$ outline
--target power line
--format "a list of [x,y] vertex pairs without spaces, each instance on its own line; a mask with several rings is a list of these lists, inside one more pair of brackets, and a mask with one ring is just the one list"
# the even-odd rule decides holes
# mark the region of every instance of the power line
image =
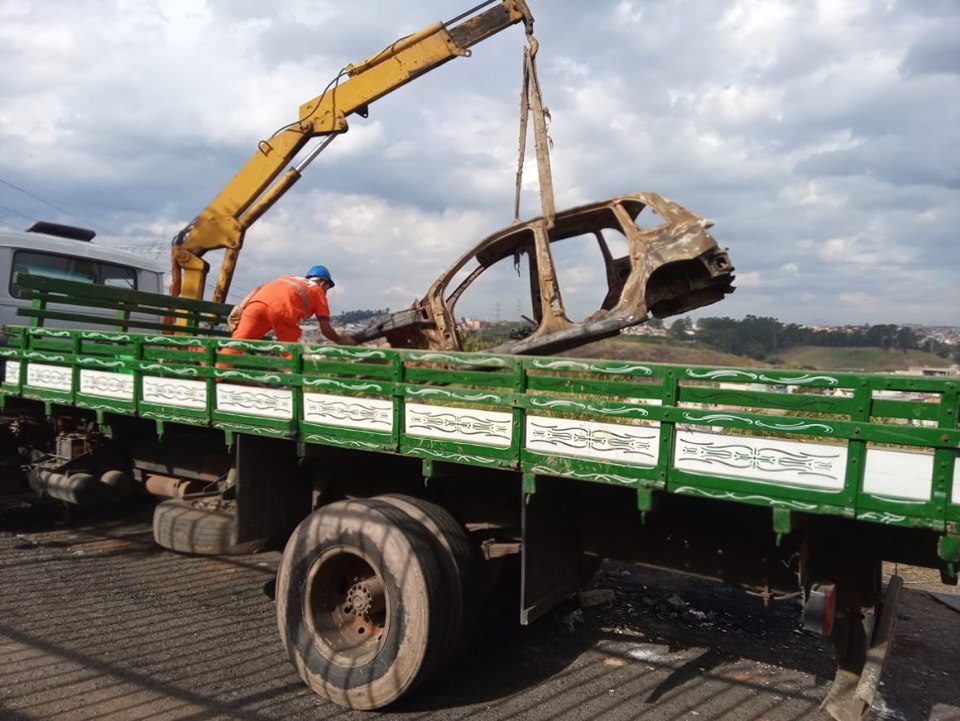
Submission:
[[8,207],[4,205],[0,204],[0,209],[7,211],[23,218],[31,221],[35,219],[14,209]]
[[152,255],[160,255],[163,251],[163,249],[155,247],[151,247],[147,243],[139,244],[134,243],[125,245],[115,244],[103,245],[106,247],[127,252],[135,252],[144,253]]
[[0,183],[28,196],[29,197],[47,205],[76,219],[87,225],[91,225],[102,232],[107,233],[110,232],[97,225],[84,219],[72,212],[18,186],[0,177]]

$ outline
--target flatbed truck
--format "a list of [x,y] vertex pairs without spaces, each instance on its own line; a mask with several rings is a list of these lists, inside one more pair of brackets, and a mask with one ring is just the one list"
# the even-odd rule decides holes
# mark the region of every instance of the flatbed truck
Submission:
[[[28,277],[16,278],[34,297],[27,325],[6,327],[0,395],[3,405],[2,444],[6,484],[17,474],[34,493],[77,504],[107,502],[140,489],[168,498],[156,506],[153,535],[160,545],[180,552],[220,554],[284,547],[276,588],[277,623],[284,646],[307,687],[335,703],[358,709],[382,708],[409,692],[469,646],[484,598],[496,584],[517,583],[518,621],[528,624],[576,591],[603,558],[614,558],[726,582],[772,602],[797,601],[804,626],[833,640],[839,669],[824,706],[837,719],[861,718],[868,710],[891,646],[900,580],[882,584],[881,563],[889,561],[939,569],[944,583],[956,584],[960,557],[959,391],[957,378],[659,364],[636,361],[524,356],[230,340],[218,327],[229,308],[221,304]],[[85,305],[113,311],[101,331],[44,327]],[[151,312],[181,315],[176,331],[140,320]]]

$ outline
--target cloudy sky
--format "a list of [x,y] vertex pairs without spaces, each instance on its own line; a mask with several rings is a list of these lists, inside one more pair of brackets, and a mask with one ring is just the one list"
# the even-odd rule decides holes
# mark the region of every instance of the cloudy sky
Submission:
[[[738,267],[737,293],[695,315],[766,315],[797,323],[960,323],[960,0],[527,0],[536,18],[541,86],[550,112],[556,204],[562,208],[626,192],[653,190],[716,222],[712,232]],[[136,0],[0,0],[0,228],[21,228],[38,217],[92,227],[101,242],[166,257],[171,237],[208,203],[272,131],[297,119],[299,105],[318,94],[341,68],[434,21],[450,19],[471,5],[453,0],[372,1]],[[372,105],[306,172],[301,182],[249,231],[234,283],[234,295],[276,275],[323,263],[334,271],[333,310],[405,307],[469,246],[512,221],[524,33],[518,25],[478,45],[471,58],[456,59]],[[522,308],[512,290],[493,282],[462,302],[459,313],[513,318]],[[602,269],[585,263],[560,279],[572,314],[590,311]],[[527,167],[522,215],[538,214],[534,168]]]

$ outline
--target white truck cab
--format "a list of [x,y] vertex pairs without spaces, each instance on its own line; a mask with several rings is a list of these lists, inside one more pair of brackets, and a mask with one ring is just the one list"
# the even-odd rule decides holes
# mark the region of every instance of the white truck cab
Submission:
[[[86,229],[46,222],[35,222],[25,232],[0,230],[0,325],[27,325],[27,319],[17,315],[17,308],[30,306],[30,301],[19,297],[13,278],[14,272],[27,273],[66,280],[87,282],[110,287],[158,293],[164,293],[165,264],[142,255],[113,249],[93,243],[94,232]],[[96,312],[87,307],[86,312]]]

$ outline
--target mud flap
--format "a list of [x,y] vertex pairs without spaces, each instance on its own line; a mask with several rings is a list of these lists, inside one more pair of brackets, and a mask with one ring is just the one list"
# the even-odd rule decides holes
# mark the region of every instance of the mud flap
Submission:
[[888,583],[878,620],[873,624],[868,642],[866,633],[851,633],[850,642],[855,645],[848,650],[847,658],[838,662],[837,674],[821,706],[837,721],[862,721],[874,701],[881,676],[892,648],[894,632],[903,580],[901,576],[892,576]]
[[584,575],[583,567],[585,559],[581,540],[579,506],[571,502],[569,494],[564,492],[562,479],[538,477],[536,481],[536,492],[524,494],[522,521],[521,580],[521,624],[526,625],[548,612],[578,590]]
[[268,438],[246,434],[237,434],[237,542],[241,543],[260,538],[284,541],[296,526],[310,511],[310,485],[300,471],[295,443],[285,439]]

